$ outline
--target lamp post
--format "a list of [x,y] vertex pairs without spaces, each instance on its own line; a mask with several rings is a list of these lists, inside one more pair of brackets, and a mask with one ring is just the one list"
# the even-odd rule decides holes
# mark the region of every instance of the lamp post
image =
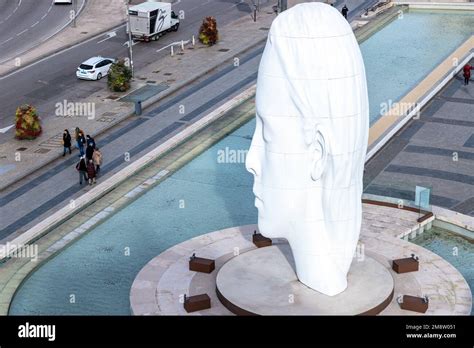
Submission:
[[129,6],[130,0],[124,0],[126,1],[127,13],[127,19],[128,37],[129,55],[130,69],[131,67],[132,78],[134,77],[134,73],[133,56],[133,41],[131,31],[130,17],[130,13]]
[[77,27],[76,26],[77,9],[77,0],[73,0],[73,4],[72,19],[73,22],[72,23],[73,28]]

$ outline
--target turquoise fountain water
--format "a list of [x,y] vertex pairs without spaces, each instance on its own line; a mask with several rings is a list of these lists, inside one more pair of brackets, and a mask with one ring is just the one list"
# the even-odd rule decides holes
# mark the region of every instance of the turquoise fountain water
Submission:
[[[245,169],[243,163],[231,164],[217,164],[217,151],[228,147],[232,149],[248,149],[255,124],[250,122],[221,141],[196,158],[161,184],[115,215],[43,265],[28,278],[17,292],[10,309],[10,314],[67,315],[81,314],[90,315],[130,315],[129,291],[134,278],[141,268],[153,257],[175,244],[200,234],[234,226],[256,223],[256,210],[253,206],[252,179]],[[381,30],[362,44],[368,79],[372,122],[377,119],[382,103],[398,99],[408,91],[471,34],[474,27],[473,13],[453,12],[444,13],[416,11],[404,15]]]
[[[458,269],[466,280],[472,292],[474,288],[474,244],[466,239],[443,229],[434,227],[412,240],[412,242],[432,251],[445,259]],[[474,314],[474,304],[470,314]]]

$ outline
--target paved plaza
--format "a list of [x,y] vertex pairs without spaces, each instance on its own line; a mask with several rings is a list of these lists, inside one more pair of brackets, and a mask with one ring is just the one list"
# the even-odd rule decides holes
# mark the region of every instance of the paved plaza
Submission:
[[392,138],[388,144],[375,156],[367,163],[364,179],[364,192],[374,194],[399,198],[413,201],[415,197],[415,185],[432,188],[431,204],[451,209],[464,214],[474,216],[474,83],[464,87],[461,73],[455,78],[450,81],[447,86],[440,91],[422,111],[420,119],[413,120]]

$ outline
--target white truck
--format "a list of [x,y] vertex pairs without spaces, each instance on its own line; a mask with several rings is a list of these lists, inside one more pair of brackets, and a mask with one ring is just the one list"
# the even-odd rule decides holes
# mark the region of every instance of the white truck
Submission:
[[147,42],[151,40],[157,40],[167,32],[178,30],[180,23],[178,16],[172,11],[170,3],[149,1],[130,7],[129,9],[129,13],[131,34],[133,39]]

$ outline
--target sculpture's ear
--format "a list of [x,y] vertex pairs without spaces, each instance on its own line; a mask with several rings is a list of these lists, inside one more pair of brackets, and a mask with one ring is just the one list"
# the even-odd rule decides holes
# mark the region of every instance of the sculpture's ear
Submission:
[[326,142],[325,133],[319,125],[316,128],[312,146],[311,146],[313,153],[313,160],[311,172],[311,176],[312,180],[316,181],[320,179],[323,174],[327,161],[328,147],[328,143]]

